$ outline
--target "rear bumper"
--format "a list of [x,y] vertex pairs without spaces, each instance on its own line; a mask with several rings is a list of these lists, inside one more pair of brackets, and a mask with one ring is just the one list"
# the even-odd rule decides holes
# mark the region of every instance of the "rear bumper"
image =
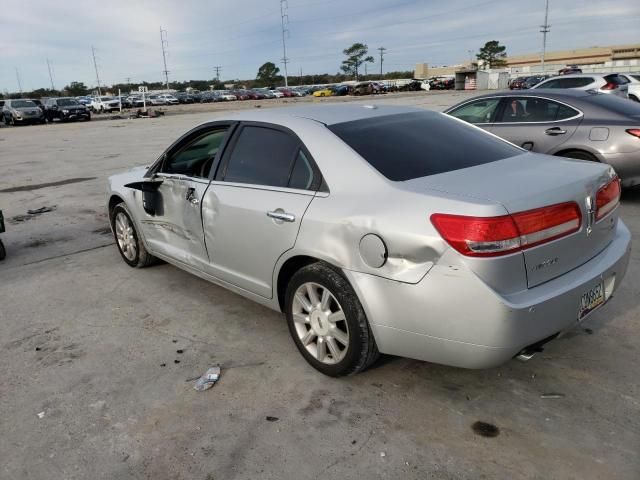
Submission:
[[508,361],[526,347],[555,334],[575,327],[578,323],[578,311],[581,295],[602,280],[615,279],[607,300],[612,296],[626,272],[630,254],[631,236],[625,225],[619,220],[615,238],[606,249],[585,264],[561,276],[536,287],[508,296],[501,296],[470,271],[462,268],[436,264],[418,284],[407,284],[353,271],[344,271],[362,302],[371,325],[379,350],[384,353],[465,368],[489,368]]

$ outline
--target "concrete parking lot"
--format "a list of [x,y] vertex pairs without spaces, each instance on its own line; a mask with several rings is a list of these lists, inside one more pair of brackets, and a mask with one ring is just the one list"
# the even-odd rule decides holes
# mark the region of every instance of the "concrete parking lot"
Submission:
[[[0,208],[5,214],[8,257],[0,266],[0,479],[284,479],[288,478],[519,479],[640,479],[640,286],[640,191],[625,192],[621,213],[635,239],[629,272],[616,297],[572,333],[558,340],[527,364],[514,361],[492,370],[472,371],[386,356],[371,370],[353,377],[331,380],[309,367],[294,346],[282,316],[166,264],[146,269],[131,269],[121,259],[110,232],[105,211],[105,179],[114,172],[150,163],[180,134],[205,119],[221,116],[228,108],[255,108],[255,102],[206,105],[155,119],[120,120],[0,129]],[[373,98],[324,100],[408,104],[441,110],[470,94],[462,92],[422,92]],[[222,366],[222,378],[211,390],[199,393],[192,388],[195,378],[216,363]],[[261,101],[261,109],[313,100]],[[478,420],[496,427],[483,429],[472,428]],[[53,209],[39,214],[26,213],[42,207]]]

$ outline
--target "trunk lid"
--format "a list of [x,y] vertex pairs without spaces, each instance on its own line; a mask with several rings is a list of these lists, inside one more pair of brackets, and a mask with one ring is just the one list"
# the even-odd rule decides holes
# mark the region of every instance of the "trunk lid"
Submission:
[[581,227],[577,232],[556,240],[526,249],[520,253],[523,257],[527,274],[527,284],[530,288],[548,281],[574,269],[590,260],[604,249],[614,238],[618,215],[618,208],[597,222],[594,215],[589,212],[589,204],[595,209],[595,197],[597,190],[609,181],[611,173],[609,166],[596,163],[529,153],[478,166],[407,181],[405,185],[412,190],[434,190],[469,198],[500,203],[510,214],[566,202],[575,201],[582,214]]

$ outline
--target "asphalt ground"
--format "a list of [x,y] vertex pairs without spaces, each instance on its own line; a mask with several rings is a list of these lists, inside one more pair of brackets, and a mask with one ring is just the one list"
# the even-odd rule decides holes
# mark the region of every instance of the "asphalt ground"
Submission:
[[[0,209],[4,210],[7,232],[0,235],[9,252],[0,269],[0,479],[290,479],[320,478],[487,479],[639,479],[640,471],[639,275],[640,191],[625,192],[620,214],[635,236],[629,271],[615,298],[569,335],[555,341],[529,363],[511,362],[494,370],[470,371],[394,357],[383,357],[375,367],[360,375],[339,379],[326,378],[307,365],[294,346],[282,316],[169,265],[133,270],[121,260],[110,233],[105,208],[105,179],[113,173],[152,162],[179,135],[205,119],[222,117],[229,108],[268,108],[318,100],[275,100],[169,107],[165,116],[155,119],[123,119],[0,129]],[[409,104],[440,110],[470,94],[463,92],[420,92],[359,99],[325,99],[318,103],[341,101]],[[222,367],[222,378],[211,390],[199,393],[193,389],[194,378],[216,363]],[[27,211],[50,206],[51,211],[30,215]]]

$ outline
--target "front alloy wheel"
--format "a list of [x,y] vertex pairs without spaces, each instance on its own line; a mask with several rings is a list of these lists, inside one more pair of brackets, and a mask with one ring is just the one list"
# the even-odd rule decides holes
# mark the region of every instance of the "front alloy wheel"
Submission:
[[150,265],[155,262],[155,257],[148,253],[142,241],[139,237],[129,211],[124,202],[114,206],[111,216],[112,222],[112,228],[119,251],[123,259],[129,266],[142,268]]
[[302,268],[295,273],[287,286],[284,304],[289,330],[296,346],[308,363],[324,374],[335,377],[357,373],[364,370],[376,361],[379,355],[373,335],[362,306],[354,290],[339,270],[323,262],[316,262]]

